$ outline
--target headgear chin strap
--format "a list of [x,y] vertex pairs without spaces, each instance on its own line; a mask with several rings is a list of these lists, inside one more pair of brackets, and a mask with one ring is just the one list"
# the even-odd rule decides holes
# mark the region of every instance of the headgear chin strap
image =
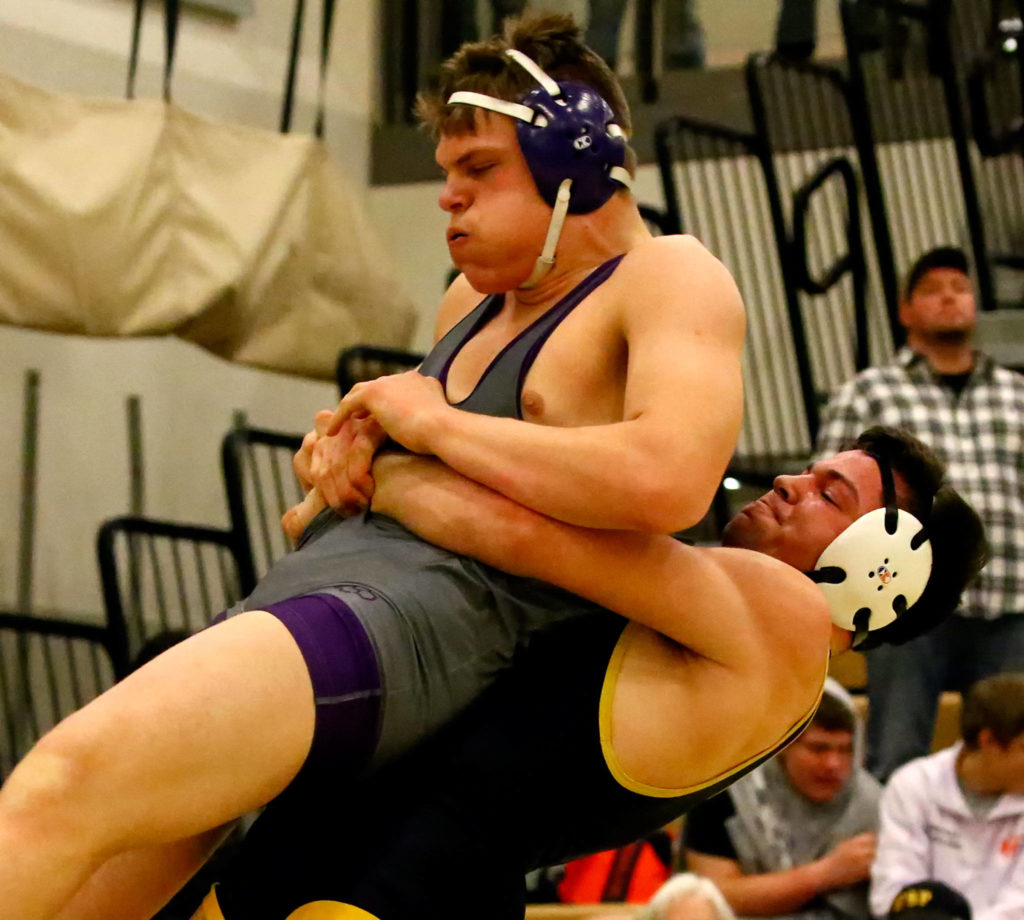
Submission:
[[554,264],[558,240],[567,214],[586,214],[598,209],[621,187],[632,188],[632,178],[625,168],[627,142],[623,131],[614,121],[614,114],[605,100],[589,86],[569,81],[560,84],[549,76],[529,56],[510,48],[505,53],[540,84],[517,103],[470,91],[456,91],[449,96],[447,103],[472,105],[509,116],[516,120],[517,137],[525,160],[541,196],[554,209],[543,249],[530,276],[520,287],[534,287]]
[[897,507],[892,471],[885,459],[874,457],[880,468],[885,506],[862,515],[836,537],[822,553],[809,577],[820,585],[826,596],[833,624],[854,632],[853,648],[860,646],[869,633],[891,624],[920,598],[929,580],[932,569],[932,549],[925,528],[914,515]]

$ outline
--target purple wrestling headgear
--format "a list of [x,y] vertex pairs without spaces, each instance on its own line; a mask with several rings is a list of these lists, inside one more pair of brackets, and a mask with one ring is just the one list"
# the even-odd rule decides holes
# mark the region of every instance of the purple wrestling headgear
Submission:
[[471,91],[456,91],[448,98],[447,103],[472,105],[510,116],[516,120],[516,131],[520,147],[540,195],[554,210],[542,254],[524,287],[534,286],[554,264],[554,253],[566,214],[586,214],[598,209],[619,189],[632,187],[632,178],[624,167],[628,145],[624,132],[615,122],[613,110],[598,93],[583,84],[568,81],[560,84],[550,77],[529,56],[511,48],[505,53],[533,76],[540,86],[526,94],[518,103]]

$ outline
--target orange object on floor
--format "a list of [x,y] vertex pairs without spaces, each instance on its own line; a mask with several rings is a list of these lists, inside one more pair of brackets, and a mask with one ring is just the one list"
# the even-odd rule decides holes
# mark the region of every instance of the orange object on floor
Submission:
[[608,850],[566,863],[564,877],[557,887],[559,898],[564,903],[590,903],[617,902],[646,903],[671,874],[669,867],[660,858],[652,845],[646,841],[639,841],[616,850]]

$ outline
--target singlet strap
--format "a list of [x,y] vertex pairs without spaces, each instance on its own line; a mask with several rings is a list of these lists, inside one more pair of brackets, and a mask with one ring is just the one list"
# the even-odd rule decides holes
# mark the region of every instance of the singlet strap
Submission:
[[822,674],[820,686],[813,705],[788,728],[775,744],[726,770],[703,781],[681,788],[669,788],[651,785],[633,777],[624,769],[615,752],[612,737],[612,713],[617,685],[628,648],[644,628],[631,622],[624,629],[610,658],[602,687],[598,712],[600,743],[607,769],[618,785],[634,793],[652,798],[679,798],[696,794],[731,779],[736,779],[761,765],[794,740],[811,722],[820,702],[827,676],[827,662]]
[[[522,418],[520,393],[526,376],[545,342],[569,313],[612,274],[624,256],[620,254],[600,265],[562,299],[522,331],[495,356],[469,395],[463,400],[452,405],[464,410],[501,417]],[[504,303],[504,295],[490,295],[443,337],[422,363],[420,373],[436,377],[445,387],[450,366],[463,346],[491,320]]]
[[457,323],[437,342],[424,359],[419,368],[420,373],[437,379],[445,387],[451,364],[466,342],[473,338],[499,311],[504,301],[504,295],[489,295]]
[[[525,377],[535,361],[542,347],[557,327],[576,306],[606,280],[614,271],[624,256],[620,255],[604,263],[592,272],[564,298],[523,333],[510,343],[509,350],[517,349],[523,353],[515,386],[517,406],[517,417],[522,417],[520,398]],[[524,347],[523,339],[528,339]]]

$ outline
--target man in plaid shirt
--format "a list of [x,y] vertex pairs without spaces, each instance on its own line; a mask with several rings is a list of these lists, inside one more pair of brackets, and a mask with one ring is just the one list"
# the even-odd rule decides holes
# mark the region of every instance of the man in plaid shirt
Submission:
[[832,454],[870,423],[903,427],[930,445],[947,462],[949,480],[982,516],[992,557],[978,579],[965,591],[961,608],[943,624],[905,645],[880,648],[868,652],[868,769],[883,782],[900,764],[929,752],[938,699],[944,688],[965,692],[979,678],[1009,670],[1024,670],[1024,376],[996,365],[991,358],[971,347],[977,309],[965,254],[957,248],[938,248],[921,255],[909,274],[899,316],[908,338],[890,364],[865,370],[837,390],[825,411],[816,447],[818,454]]

